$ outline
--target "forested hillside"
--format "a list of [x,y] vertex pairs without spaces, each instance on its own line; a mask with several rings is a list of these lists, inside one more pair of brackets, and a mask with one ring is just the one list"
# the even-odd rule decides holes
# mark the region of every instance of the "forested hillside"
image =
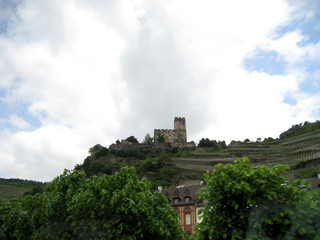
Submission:
[[89,177],[96,174],[111,174],[125,165],[131,165],[135,167],[140,177],[147,177],[152,183],[153,187],[162,186],[178,185],[191,180],[202,180],[202,174],[208,170],[212,170],[216,164],[221,163],[225,164],[233,162],[236,159],[242,157],[248,157],[252,165],[263,164],[270,166],[281,164],[287,164],[291,167],[284,174],[287,179],[307,178],[316,177],[320,170],[320,121],[313,123],[307,122],[295,125],[286,131],[280,134],[279,138],[275,139],[268,137],[263,140],[259,138],[253,141],[248,139],[241,141],[233,141],[228,145],[223,141],[211,140],[207,138],[202,138],[197,145],[197,147],[188,149],[173,147],[164,143],[162,148],[154,148],[151,142],[139,144],[136,138],[132,136],[127,138],[133,143],[127,146],[121,146],[119,141],[108,148],[98,144],[89,149],[89,155],[82,164],[78,164],[75,169],[83,169]]

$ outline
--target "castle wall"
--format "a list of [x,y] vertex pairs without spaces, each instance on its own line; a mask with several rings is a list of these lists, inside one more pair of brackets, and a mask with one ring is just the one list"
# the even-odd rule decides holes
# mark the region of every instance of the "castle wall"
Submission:
[[155,129],[154,132],[154,138],[156,142],[157,140],[157,135],[159,132],[165,136],[165,142],[169,143],[173,143],[175,138],[176,138],[176,132],[174,130],[168,129]]
[[174,122],[174,129],[177,130],[186,130],[185,118],[181,117],[183,118],[175,117]]
[[186,123],[185,118],[180,118],[176,117],[174,120],[174,129],[155,129],[154,132],[154,139],[156,143],[157,141],[157,135],[159,132],[165,136],[165,142],[172,144],[174,146],[185,146],[187,143],[186,127]]

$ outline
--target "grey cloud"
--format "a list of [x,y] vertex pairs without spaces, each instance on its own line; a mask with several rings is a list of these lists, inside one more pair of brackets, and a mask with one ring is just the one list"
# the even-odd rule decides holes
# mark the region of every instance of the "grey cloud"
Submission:
[[3,0],[1,1],[0,2],[0,12],[1,10],[0,19],[0,34],[3,35],[7,32],[11,25],[18,20],[17,12],[17,8],[18,6],[21,2],[21,0]]

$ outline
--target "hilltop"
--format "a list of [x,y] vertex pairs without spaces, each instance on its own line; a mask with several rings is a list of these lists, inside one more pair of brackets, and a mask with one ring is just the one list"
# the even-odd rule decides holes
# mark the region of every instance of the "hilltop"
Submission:
[[107,148],[97,144],[89,150],[90,155],[85,159],[83,163],[76,166],[75,169],[81,169],[85,170],[88,176],[96,174],[111,174],[115,171],[119,170],[123,165],[131,165],[135,166],[139,175],[146,177],[151,181],[154,186],[166,186],[182,184],[188,181],[201,180],[203,174],[208,170],[212,170],[217,163],[229,163],[240,157],[248,157],[252,165],[263,164],[270,166],[278,164],[289,164],[290,170],[284,173],[287,179],[306,178],[316,177],[320,170],[320,122],[318,121],[313,123],[307,122],[294,125],[289,129],[280,134],[279,138],[275,139],[270,137],[263,140],[259,139],[255,141],[251,141],[247,139],[243,141],[233,141],[227,146],[224,141],[217,141],[204,138],[200,140],[199,144],[188,147],[178,147],[166,142],[151,141],[150,136],[146,136],[144,143],[139,143],[135,137],[131,136],[122,142],[118,141]]

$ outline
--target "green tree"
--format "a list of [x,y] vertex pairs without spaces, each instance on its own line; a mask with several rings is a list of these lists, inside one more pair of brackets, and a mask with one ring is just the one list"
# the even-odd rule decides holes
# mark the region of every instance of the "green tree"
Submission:
[[177,214],[168,204],[167,199],[161,194],[151,192],[151,184],[145,179],[140,180],[137,176],[134,167],[125,167],[120,171],[111,176],[94,177],[83,185],[81,189],[73,198],[69,205],[70,219],[75,227],[74,231],[77,232],[80,239],[89,239],[91,233],[95,233],[99,234],[91,237],[102,237],[106,239],[182,239],[182,231],[177,220]]
[[268,143],[276,142],[274,141],[276,140],[271,137],[267,137],[269,138],[265,138],[263,141],[263,142]]
[[42,195],[38,193],[33,196],[26,196],[20,200],[16,199],[4,200],[0,200],[0,239],[41,239],[41,237],[36,237],[36,231],[42,226],[39,224],[40,210],[41,208],[38,203],[39,203],[38,198]]
[[[312,195],[318,197],[316,199],[306,195],[311,193],[301,192],[298,186],[301,182],[283,184],[286,180],[281,176],[281,172],[288,168],[286,166],[278,165],[271,168],[264,166],[251,166],[247,158],[235,160],[235,164],[219,164],[214,168],[213,172],[207,173],[203,176],[207,183],[207,187],[200,191],[200,196],[205,199],[206,204],[204,210],[203,221],[197,227],[197,232],[199,239],[303,239],[307,237],[314,236],[306,239],[316,239],[320,232],[318,225],[319,219],[318,214],[314,214],[310,220],[309,216],[309,212],[319,211],[319,193]],[[293,238],[293,236],[301,236],[298,238]],[[303,222],[303,218],[308,220]],[[311,231],[311,235],[306,234]],[[307,207],[309,203],[311,207]]]
[[43,193],[38,193],[33,196],[27,196],[20,200],[13,199],[7,200],[0,200],[0,239],[133,239],[183,239],[182,228],[177,220],[178,214],[170,207],[166,198],[163,194],[151,192],[151,183],[144,179],[139,179],[133,167],[126,166],[112,176],[104,175],[100,177],[94,176],[88,179],[84,171],[66,171],[45,186]]
[[201,147],[213,147],[214,145],[213,141],[209,140],[211,139],[205,138],[203,138],[199,141],[198,146]]
[[156,135],[156,139],[154,139],[158,142],[163,143],[166,141],[166,138],[164,134],[160,132],[157,132]]
[[143,143],[147,144],[151,144],[153,142],[153,138],[148,134],[150,133],[146,134],[145,139],[144,137]]
[[126,139],[128,142],[135,143],[139,143],[137,139],[138,138],[133,137],[135,136],[131,136]]
[[[212,147],[215,149],[213,150],[218,150],[220,148],[224,148],[223,144],[224,144],[226,148],[225,142],[223,143],[224,142],[219,143],[215,140],[211,140],[207,138],[202,138],[199,142],[198,146],[201,147]],[[221,144],[222,143],[222,146]]]
[[221,149],[226,149],[227,147],[226,142],[224,141],[219,141],[218,144],[223,148]]
[[108,148],[105,147],[99,144],[96,144],[96,145],[90,148],[89,151],[90,155],[95,157],[97,158],[105,156],[109,155],[108,154]]
[[79,190],[83,185],[88,180],[84,171],[73,171],[65,170],[61,175],[57,177],[51,182],[47,184],[41,197],[42,197],[39,205],[41,205],[41,213],[40,222],[41,228],[37,229],[39,231],[35,232],[35,236],[40,236],[44,239],[71,239],[76,237],[73,224],[70,218],[69,206],[74,196],[77,195]]

